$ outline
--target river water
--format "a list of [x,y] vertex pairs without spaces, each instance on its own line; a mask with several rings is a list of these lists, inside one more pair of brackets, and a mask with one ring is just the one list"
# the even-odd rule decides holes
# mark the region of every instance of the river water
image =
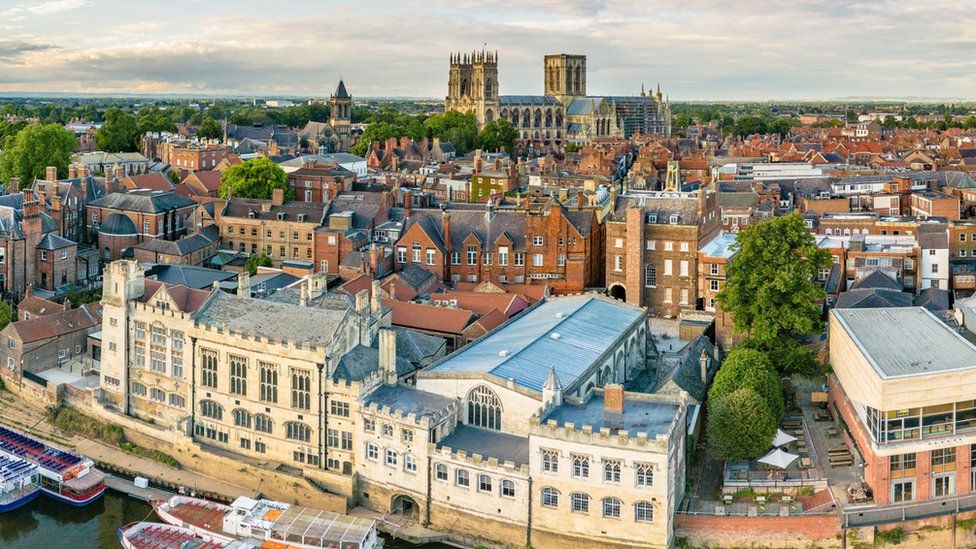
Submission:
[[[11,512],[0,514],[0,549],[108,549],[121,547],[117,539],[117,530],[119,526],[143,520],[158,521],[150,506],[146,503],[112,491],[108,489],[103,498],[83,508],[78,508],[62,504],[42,495],[26,506]],[[420,546],[386,539],[385,548],[416,548]],[[439,544],[429,544],[421,547],[428,549],[447,547]]]

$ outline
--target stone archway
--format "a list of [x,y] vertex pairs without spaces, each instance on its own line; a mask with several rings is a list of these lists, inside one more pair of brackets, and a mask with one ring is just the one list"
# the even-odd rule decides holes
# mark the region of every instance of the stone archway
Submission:
[[393,514],[403,516],[410,519],[417,520],[419,517],[420,508],[416,501],[411,497],[403,494],[398,494],[393,497],[391,502],[390,513]]
[[609,287],[607,291],[609,296],[615,299],[626,302],[626,289],[623,285],[618,283],[614,283]]

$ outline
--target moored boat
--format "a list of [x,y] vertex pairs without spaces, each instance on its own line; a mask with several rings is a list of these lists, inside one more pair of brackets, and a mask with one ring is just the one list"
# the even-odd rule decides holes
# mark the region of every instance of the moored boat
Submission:
[[183,549],[192,547],[194,549],[239,549],[254,548],[253,544],[236,541],[228,537],[214,534],[203,535],[186,528],[165,524],[149,522],[137,522],[118,528],[118,538],[123,548],[128,549]]
[[36,498],[40,492],[38,466],[23,459],[0,455],[0,513],[16,509],[28,503]]
[[76,506],[83,506],[94,501],[103,495],[105,488],[105,475],[95,468],[93,460],[51,446],[28,436],[0,426],[0,455],[22,459],[34,464],[38,467],[40,479],[40,488],[43,493],[65,503]]

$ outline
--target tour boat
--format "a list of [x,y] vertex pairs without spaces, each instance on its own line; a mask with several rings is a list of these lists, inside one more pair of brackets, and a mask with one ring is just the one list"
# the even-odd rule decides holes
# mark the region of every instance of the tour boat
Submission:
[[199,534],[189,529],[171,525],[149,522],[136,522],[119,528],[117,534],[122,547],[126,549],[182,549],[186,548],[201,549],[244,549],[255,548],[253,544],[237,541],[225,536],[213,534]]
[[39,495],[39,477],[38,466],[25,460],[7,456],[0,455],[0,513],[16,509],[34,500]]
[[65,503],[76,506],[84,506],[101,497],[105,490],[105,475],[95,468],[92,460],[53,447],[30,437],[0,426],[0,455],[22,459],[36,465],[40,476],[40,490],[47,495]]
[[251,539],[263,542],[261,547],[289,547],[299,549],[338,547],[345,549],[379,549],[382,545],[382,539],[378,537],[374,520],[352,517],[332,512],[301,507],[266,499],[257,500],[246,497],[238,497],[230,506],[198,498],[176,495],[167,500],[153,502],[153,506],[160,519],[171,525],[187,529],[195,533],[224,535],[239,539]]

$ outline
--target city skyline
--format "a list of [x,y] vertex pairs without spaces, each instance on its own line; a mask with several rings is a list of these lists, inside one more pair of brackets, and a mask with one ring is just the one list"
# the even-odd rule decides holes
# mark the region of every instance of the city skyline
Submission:
[[257,2],[179,0],[160,12],[116,0],[52,0],[0,3],[0,93],[18,92],[328,96],[341,74],[355,97],[443,97],[447,90],[445,70],[451,51],[498,50],[502,94],[541,93],[542,55],[560,52],[583,53],[589,57],[589,93],[633,95],[659,84],[675,100],[834,99],[848,97],[976,97],[976,84],[969,76],[976,64],[966,53],[976,41],[972,26],[976,5],[962,1],[937,12],[914,2],[798,2],[772,13],[763,2],[744,0],[730,6],[709,0],[655,2],[555,0],[516,3],[510,0],[398,2],[384,0],[356,3],[343,0],[294,3],[291,12]]

